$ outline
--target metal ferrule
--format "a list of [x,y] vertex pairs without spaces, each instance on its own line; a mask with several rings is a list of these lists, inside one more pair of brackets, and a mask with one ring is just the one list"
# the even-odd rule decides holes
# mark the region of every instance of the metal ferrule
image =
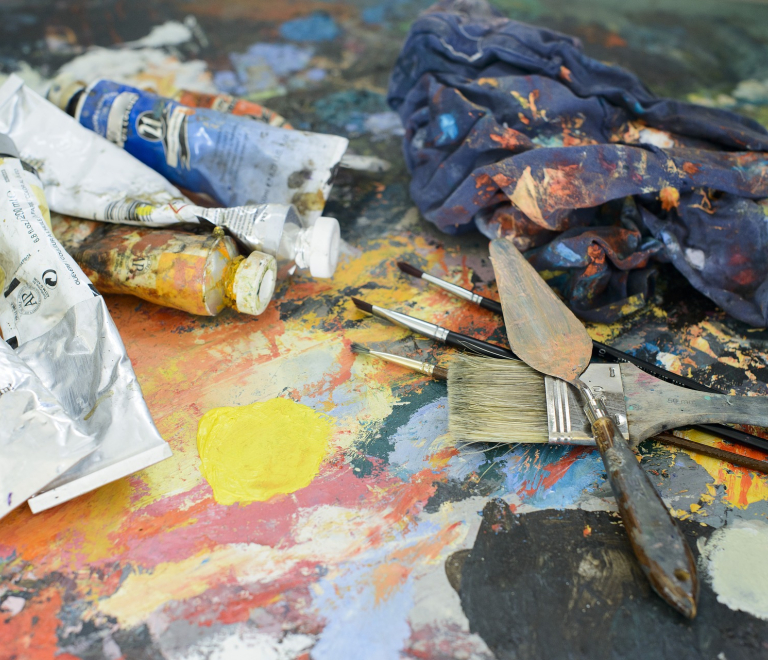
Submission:
[[584,407],[584,411],[591,424],[594,424],[597,419],[608,416],[608,413],[604,405],[594,394],[588,385],[578,378],[573,382],[578,388],[582,395],[586,403]]
[[431,364],[410,358],[400,356],[393,354],[371,350],[370,354],[374,355],[388,362],[394,363],[411,370],[417,371],[432,377],[435,366]]
[[423,279],[447,291],[456,296],[469,301],[475,304],[479,304],[483,297],[467,289],[444,280],[425,273],[422,276]]
[[448,330],[432,323],[428,322],[397,312],[376,306],[372,304],[372,312],[378,316],[386,319],[395,324],[413,331],[419,334],[444,342],[448,334]]

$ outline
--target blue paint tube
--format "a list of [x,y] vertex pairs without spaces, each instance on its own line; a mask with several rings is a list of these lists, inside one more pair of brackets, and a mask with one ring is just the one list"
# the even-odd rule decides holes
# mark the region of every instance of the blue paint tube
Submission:
[[294,205],[305,223],[311,224],[320,217],[332,185],[333,176],[349,142],[343,137],[282,129],[210,109],[187,107],[174,100],[119,83],[100,79],[86,86],[81,82],[59,78],[50,88],[49,99],[75,117],[78,122],[121,147],[180,187],[194,192],[207,194],[224,207],[271,203]]

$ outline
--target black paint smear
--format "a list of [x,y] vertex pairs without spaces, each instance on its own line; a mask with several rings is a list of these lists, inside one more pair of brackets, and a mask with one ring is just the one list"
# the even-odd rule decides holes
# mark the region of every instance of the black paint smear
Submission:
[[[479,634],[500,660],[576,660],[673,658],[683,660],[726,658],[730,660],[765,659],[768,655],[768,623],[720,604],[706,580],[702,578],[698,617],[690,623],[654,594],[635,560],[622,524],[614,513],[548,510],[515,516],[503,500],[493,500],[484,507],[483,520],[471,552],[454,553],[446,562],[446,573],[459,594],[472,631]],[[715,529],[691,521],[680,521],[694,553],[698,557],[696,540],[709,537]]]

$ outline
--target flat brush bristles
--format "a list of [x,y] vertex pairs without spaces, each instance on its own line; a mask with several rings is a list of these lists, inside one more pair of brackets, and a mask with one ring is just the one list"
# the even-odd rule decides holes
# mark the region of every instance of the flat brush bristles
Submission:
[[549,439],[544,376],[521,361],[458,355],[449,362],[448,374],[449,430],[455,441],[471,443],[547,443]]
[[355,342],[351,342],[350,346],[351,350],[355,353],[364,354],[370,354],[370,349],[362,345]]

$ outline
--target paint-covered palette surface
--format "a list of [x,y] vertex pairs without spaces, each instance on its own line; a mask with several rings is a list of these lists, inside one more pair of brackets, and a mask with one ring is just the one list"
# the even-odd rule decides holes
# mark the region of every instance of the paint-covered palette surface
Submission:
[[[768,535],[768,477],[697,455],[646,442],[640,448],[646,470],[697,548],[704,585],[700,619],[689,625],[656,603],[629,563],[599,455],[586,447],[456,447],[448,434],[446,384],[350,352],[352,342],[444,363],[449,351],[355,310],[350,295],[503,344],[501,319],[404,276],[395,265],[399,259],[496,298],[486,240],[477,235],[448,238],[420,219],[407,194],[408,177],[400,155],[401,126],[384,102],[387,77],[409,23],[428,2],[283,3],[141,2],[36,4],[34,9],[3,9],[3,64],[32,77],[49,75],[74,57],[108,76],[118,64],[167,93],[183,87],[250,95],[287,117],[295,127],[348,135],[356,152],[385,159],[393,165],[386,173],[340,173],[326,212],[339,218],[347,247],[334,280],[295,279],[280,285],[274,301],[260,318],[226,312],[216,318],[195,317],[124,296],[106,298],[159,429],[174,451],[173,458],[35,517],[24,507],[0,521],[0,658],[270,658],[336,659],[588,657],[596,630],[592,606],[619,625],[636,612],[664,639],[688,640],[685,657],[759,658],[768,653],[768,572],[757,556]],[[764,8],[756,3],[637,3],[630,15],[620,2],[499,2],[514,17],[569,31],[582,38],[589,54],[633,68],[658,92],[732,107],[758,118],[768,118],[768,31],[748,18]],[[617,326],[590,326],[592,337],[726,390],[768,396],[768,333],[730,320],[671,271],[665,271],[654,303]],[[248,421],[272,439],[242,460],[203,442],[212,465],[201,464],[197,423],[212,409],[256,405]],[[262,489],[221,489],[228,470],[237,475],[262,470],[271,477]],[[143,49],[83,53],[86,46],[144,39]],[[277,450],[273,422],[279,416],[294,446]],[[621,657],[644,657],[641,625]],[[555,645],[552,610],[563,616],[563,645]],[[516,553],[541,579],[511,568]],[[546,619],[551,638],[525,636]],[[566,601],[571,578],[583,592]],[[570,559],[550,571],[561,548]],[[727,446],[759,459],[761,452]],[[696,439],[723,446],[717,439],[698,435]]]

